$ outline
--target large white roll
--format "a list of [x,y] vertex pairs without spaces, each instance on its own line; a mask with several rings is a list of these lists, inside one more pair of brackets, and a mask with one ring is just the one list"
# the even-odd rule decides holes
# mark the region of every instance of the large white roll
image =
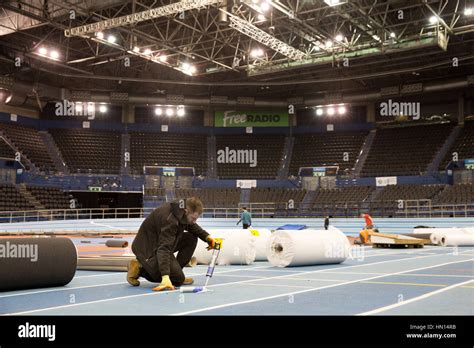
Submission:
[[[240,233],[234,231],[214,230],[206,230],[215,238],[221,238],[223,242],[219,257],[217,263],[219,265],[248,265],[255,261],[256,255],[255,237],[251,233],[239,231]],[[194,255],[198,264],[209,264],[211,259],[212,251],[206,251],[207,243],[200,241],[199,239]]]
[[247,229],[206,229],[206,231],[214,237],[218,237],[223,234],[229,234],[227,233],[238,234],[250,234],[255,240],[256,256],[255,261],[267,261],[266,250],[267,241],[271,234],[271,232],[269,229],[261,228],[252,228]]
[[266,256],[267,248],[267,244],[268,240],[272,233],[269,229],[251,229],[250,232],[254,238],[255,239],[256,253],[256,261],[267,261],[267,254]]
[[267,246],[267,257],[270,263],[274,266],[280,267],[295,266],[308,266],[313,265],[342,263],[349,257],[350,251],[350,244],[347,238],[341,231],[336,228],[329,230],[317,230],[311,229],[294,231],[292,230],[281,230],[273,232],[268,241]]
[[425,233],[431,233],[430,238],[432,244],[438,245],[442,245],[441,238],[442,240],[443,236],[458,234],[462,234],[474,236],[474,227],[466,227],[462,228],[454,227],[449,228],[430,228],[414,229],[413,232],[414,234]]
[[446,232],[440,231],[433,231],[435,232],[431,232],[430,239],[432,244],[436,245],[440,245],[440,241],[443,235],[447,233]]
[[204,242],[199,239],[198,238],[198,243],[194,252],[193,256],[195,259],[196,264],[203,264],[207,265],[210,263],[211,257],[212,252],[207,250],[206,249],[208,245]]
[[442,246],[474,246],[474,234],[468,233],[461,231],[460,232],[446,233],[441,236],[439,241]]

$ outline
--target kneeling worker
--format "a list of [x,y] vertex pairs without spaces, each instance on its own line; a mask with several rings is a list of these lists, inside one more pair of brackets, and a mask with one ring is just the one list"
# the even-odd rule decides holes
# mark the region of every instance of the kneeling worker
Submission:
[[[215,242],[213,238],[196,223],[203,210],[202,202],[197,198],[193,197],[184,200],[180,203],[166,203],[153,211],[143,222],[132,244],[132,250],[138,259],[130,262],[128,266],[127,281],[134,286],[140,285],[138,278],[143,277],[152,282],[161,283],[152,291],[174,290],[175,286],[190,285],[194,282],[192,278],[185,278],[183,268],[189,263],[197,245],[197,238],[207,242],[210,248],[214,248]],[[177,257],[173,255],[178,252]]]

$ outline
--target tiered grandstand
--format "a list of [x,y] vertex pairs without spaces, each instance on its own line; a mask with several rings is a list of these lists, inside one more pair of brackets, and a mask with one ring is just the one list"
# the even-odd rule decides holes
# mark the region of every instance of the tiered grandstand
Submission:
[[176,189],[176,199],[183,199],[194,196],[201,199],[205,207],[212,208],[235,208],[239,206],[240,198],[240,189],[236,188],[230,189],[206,188],[202,189]]
[[42,171],[51,172],[55,171],[55,167],[53,161],[49,155],[46,147],[37,130],[33,128],[21,125],[9,123],[1,123],[0,128],[8,139],[21,151],[22,155],[29,159],[36,167]]
[[[334,133],[311,134],[297,135],[295,138],[293,153],[290,168],[290,173],[294,175],[298,175],[298,171],[300,167],[328,166],[339,166],[339,171],[341,174],[346,173],[350,173],[353,168],[361,150],[367,133],[363,132]],[[346,152],[348,156],[348,161],[343,160]]]
[[197,175],[205,174],[207,167],[207,163],[208,157],[206,143],[206,136],[202,135],[180,134],[152,133],[142,132],[130,132],[131,162],[131,166],[133,174],[143,174],[143,166],[165,166],[194,167]]
[[216,147],[217,151],[224,151],[226,147],[232,150],[243,150],[256,151],[257,155],[256,162],[256,166],[251,167],[249,163],[221,163],[217,162],[217,173],[220,179],[252,179],[256,178],[263,179],[274,179],[277,175],[278,170],[280,167],[283,155],[284,141],[284,136],[276,135],[227,135],[225,136],[216,136]]
[[438,124],[431,125],[378,129],[376,135],[361,173],[362,176],[404,175],[419,175],[426,171],[428,166],[449,135],[452,129],[451,124]]
[[120,171],[121,157],[121,135],[117,132],[112,132],[78,129],[52,129],[50,131],[71,173],[91,173],[118,174]]

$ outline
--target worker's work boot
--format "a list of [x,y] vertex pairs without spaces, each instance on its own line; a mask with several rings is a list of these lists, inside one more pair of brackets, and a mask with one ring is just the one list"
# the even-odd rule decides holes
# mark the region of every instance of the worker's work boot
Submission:
[[139,280],[138,280],[140,272],[140,265],[138,261],[137,260],[134,260],[130,261],[127,267],[127,280],[130,285],[135,286],[139,286],[140,284]]
[[193,278],[185,278],[184,283],[183,281],[183,285],[192,285],[194,282]]
[[197,261],[196,257],[193,256],[189,262],[185,267],[193,267],[197,265]]

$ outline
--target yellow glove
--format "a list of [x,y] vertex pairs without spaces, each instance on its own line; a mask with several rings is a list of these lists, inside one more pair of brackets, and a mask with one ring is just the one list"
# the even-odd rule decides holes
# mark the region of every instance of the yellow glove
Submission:
[[207,250],[211,250],[215,248],[216,243],[215,239],[210,236],[209,235],[206,239],[206,240],[208,244]]
[[155,291],[172,290],[175,290],[175,288],[172,283],[169,277],[169,275],[164,275],[166,276],[162,276],[162,280],[159,286],[156,287],[151,290]]

